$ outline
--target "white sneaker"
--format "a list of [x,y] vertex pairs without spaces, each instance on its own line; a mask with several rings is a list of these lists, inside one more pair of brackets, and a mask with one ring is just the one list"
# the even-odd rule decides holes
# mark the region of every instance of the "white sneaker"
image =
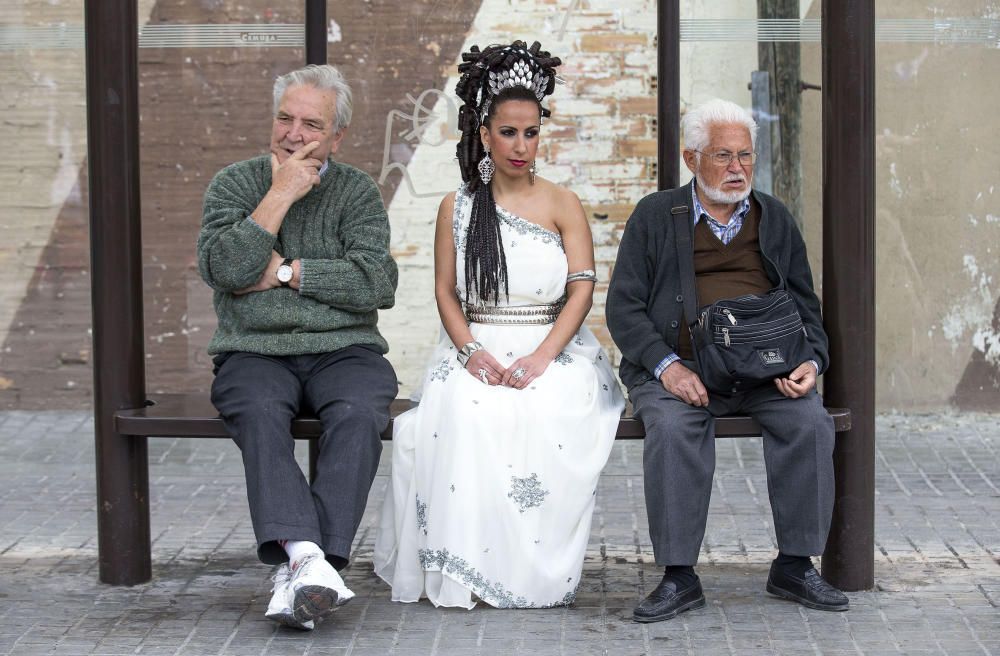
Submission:
[[308,554],[292,565],[291,578],[288,585],[292,613],[296,622],[304,625],[308,623],[318,623],[330,615],[340,606],[346,603],[355,596],[346,586],[339,574],[325,559],[321,554]]
[[289,627],[301,630],[312,630],[316,624],[311,620],[302,623],[296,619],[292,611],[292,597],[290,585],[291,571],[288,564],[284,563],[280,566],[272,577],[274,584],[272,589],[273,593],[266,612],[265,617]]

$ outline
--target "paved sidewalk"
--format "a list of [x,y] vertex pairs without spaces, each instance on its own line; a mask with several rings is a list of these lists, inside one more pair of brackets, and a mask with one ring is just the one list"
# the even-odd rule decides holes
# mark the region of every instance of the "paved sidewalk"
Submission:
[[769,563],[775,552],[759,440],[720,440],[715,490],[700,569],[709,606],[667,622],[643,626],[630,622],[631,608],[660,578],[652,558],[643,503],[640,442],[617,444],[600,484],[591,540],[578,601],[569,609],[527,611],[437,610],[426,602],[406,605],[389,602],[387,587],[372,574],[373,527],[387,481],[388,443],[346,579],[359,596],[311,634],[280,628],[262,618],[270,594],[269,569],[256,561],[238,450],[227,440],[150,440],[154,581],[129,589],[97,584],[92,418],[83,413],[0,412],[0,655],[83,654],[197,655],[552,654],[572,655],[705,654],[1000,654],[1000,417],[985,415],[891,415],[878,418],[876,592],[852,593],[849,613],[814,612],[767,595],[763,589]]

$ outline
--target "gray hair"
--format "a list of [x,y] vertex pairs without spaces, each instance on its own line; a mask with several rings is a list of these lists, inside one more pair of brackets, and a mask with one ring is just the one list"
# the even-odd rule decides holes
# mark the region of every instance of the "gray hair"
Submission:
[[349,126],[352,116],[352,91],[346,80],[336,67],[329,65],[317,65],[313,64],[290,72],[276,78],[273,89],[273,112],[277,114],[282,97],[289,87],[302,85],[311,86],[320,90],[335,92],[335,130],[339,132]]
[[720,99],[713,99],[700,104],[686,112],[681,121],[681,128],[685,149],[699,151],[703,151],[709,144],[709,127],[714,124],[733,124],[745,126],[749,130],[752,144],[755,147],[758,126],[750,111],[732,102]]

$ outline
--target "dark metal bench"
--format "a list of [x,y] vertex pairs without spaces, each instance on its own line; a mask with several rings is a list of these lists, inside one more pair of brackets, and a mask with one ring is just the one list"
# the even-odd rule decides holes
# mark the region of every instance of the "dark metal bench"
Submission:
[[[195,394],[152,395],[149,406],[137,409],[121,410],[115,413],[114,427],[118,433],[127,436],[158,437],[189,437],[224,438],[228,437],[221,418],[206,396]],[[743,416],[729,416],[716,419],[714,435],[718,438],[747,437],[760,437],[760,427],[753,419]],[[303,416],[295,419],[292,424],[292,434],[297,439],[317,439],[321,433],[319,420],[314,417]],[[627,410],[620,420],[616,439],[642,439],[645,435],[642,423]],[[848,409],[829,408],[837,433],[851,429],[851,415]],[[412,407],[412,402],[398,398],[392,405],[391,414],[393,418]],[[392,423],[382,434],[383,439],[391,439]]]
[[[114,414],[114,426],[117,433],[127,437],[164,437],[229,438],[222,420],[206,396],[198,394],[165,394],[152,396],[145,407],[118,411]],[[747,416],[728,416],[715,419],[715,438],[761,437],[760,428],[756,421]],[[301,416],[292,421],[293,438],[309,440],[310,480],[314,479],[321,426],[317,417]],[[645,435],[643,424],[632,415],[629,406],[620,420],[615,439],[642,439]],[[843,432],[851,429],[851,415],[848,409],[831,408],[827,410],[833,418],[836,432]],[[391,406],[392,419],[414,406],[413,402],[405,399],[396,399]],[[387,440],[392,438],[392,422],[381,435]]]

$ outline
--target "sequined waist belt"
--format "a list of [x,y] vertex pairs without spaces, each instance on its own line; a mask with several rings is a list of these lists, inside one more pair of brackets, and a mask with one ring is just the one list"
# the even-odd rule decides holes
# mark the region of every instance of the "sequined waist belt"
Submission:
[[475,323],[502,325],[543,325],[555,322],[564,305],[564,300],[553,304],[497,307],[491,306],[484,307],[464,304],[464,313],[468,321]]

